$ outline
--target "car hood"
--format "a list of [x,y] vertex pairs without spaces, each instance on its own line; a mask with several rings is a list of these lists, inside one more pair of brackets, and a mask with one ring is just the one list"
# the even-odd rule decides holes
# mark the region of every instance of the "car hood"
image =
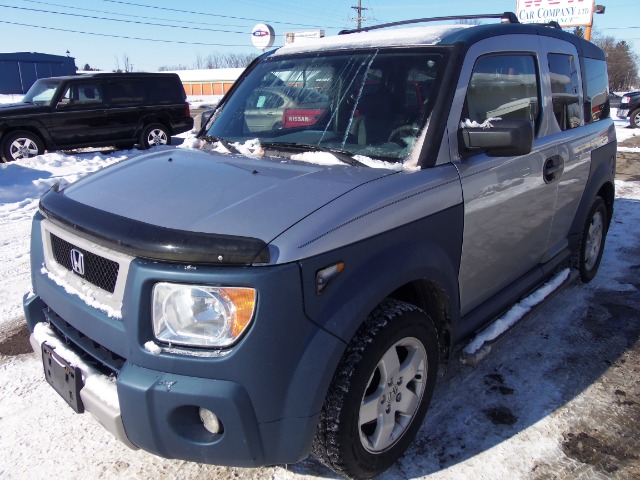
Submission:
[[274,158],[257,159],[186,149],[172,149],[135,157],[100,171],[66,188],[64,194],[70,199],[100,210],[149,224],[184,231],[229,235],[258,238],[268,243],[278,235],[316,210],[349,191],[361,185],[397,172],[391,170],[344,166],[320,166]]
[[0,104],[0,116],[5,116],[9,114],[33,113],[35,112],[46,111],[50,110],[48,106],[26,103],[13,103],[11,104]]

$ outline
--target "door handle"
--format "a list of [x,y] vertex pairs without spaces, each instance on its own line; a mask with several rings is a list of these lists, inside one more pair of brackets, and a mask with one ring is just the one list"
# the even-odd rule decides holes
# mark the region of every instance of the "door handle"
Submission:
[[551,183],[557,179],[561,177],[564,169],[564,161],[561,156],[555,155],[546,159],[544,164],[543,171],[543,175],[545,183]]

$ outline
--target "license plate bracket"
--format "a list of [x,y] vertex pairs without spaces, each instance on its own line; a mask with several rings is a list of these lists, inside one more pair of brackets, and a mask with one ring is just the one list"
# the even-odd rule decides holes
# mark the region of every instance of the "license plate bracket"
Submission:
[[53,388],[69,405],[76,413],[84,413],[84,406],[80,395],[80,391],[84,385],[82,379],[81,370],[77,367],[72,365],[66,360],[56,353],[53,347],[44,342],[41,345],[43,365],[46,380]]

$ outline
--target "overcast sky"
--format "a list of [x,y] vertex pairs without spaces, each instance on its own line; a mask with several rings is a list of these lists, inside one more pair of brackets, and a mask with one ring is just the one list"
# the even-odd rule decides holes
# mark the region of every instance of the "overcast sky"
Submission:
[[[276,46],[282,45],[284,32],[321,28],[330,36],[345,28],[354,28],[357,0],[261,0],[203,1],[185,0],[178,2],[167,0],[0,0],[0,30],[2,34],[0,53],[25,51],[64,55],[68,50],[80,68],[87,64],[107,71],[123,65],[123,56],[127,55],[135,71],[155,71],[161,66],[185,65],[192,66],[199,54],[202,58],[216,52],[258,53],[251,43],[250,33],[255,23],[264,22],[271,24],[276,34]],[[516,0],[494,0],[422,1],[362,0],[363,16],[371,19],[363,25],[388,22],[411,18],[516,11]],[[636,53],[640,54],[640,27],[636,21],[640,16],[640,0],[596,0],[607,8],[605,14],[595,16],[594,27],[603,33],[629,42]],[[589,0],[575,0],[581,3]]]

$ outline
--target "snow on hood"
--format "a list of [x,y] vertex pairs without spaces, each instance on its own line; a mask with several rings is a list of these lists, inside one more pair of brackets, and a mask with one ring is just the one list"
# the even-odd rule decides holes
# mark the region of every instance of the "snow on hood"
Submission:
[[[310,151],[292,155],[286,160],[300,161],[317,165],[332,166],[344,165],[344,162],[338,159],[335,155],[330,152],[322,152]],[[210,142],[194,137],[188,137],[178,148],[212,151],[224,154],[231,154],[232,152],[219,142]],[[367,156],[361,155],[354,155],[352,158],[366,166],[372,168],[379,168],[397,171],[401,171],[405,169],[403,163],[397,162],[389,162],[373,159]],[[233,143],[232,146],[242,154],[254,158],[261,158],[266,156],[258,138],[249,140],[244,143]]]
[[364,183],[395,173],[389,169],[357,168],[344,165],[325,167],[303,163],[284,162],[280,159],[252,158],[186,149],[175,149],[139,156],[105,169],[68,187],[64,193],[71,199],[104,211],[146,223],[179,230],[253,237],[269,242],[279,234],[317,209]]

